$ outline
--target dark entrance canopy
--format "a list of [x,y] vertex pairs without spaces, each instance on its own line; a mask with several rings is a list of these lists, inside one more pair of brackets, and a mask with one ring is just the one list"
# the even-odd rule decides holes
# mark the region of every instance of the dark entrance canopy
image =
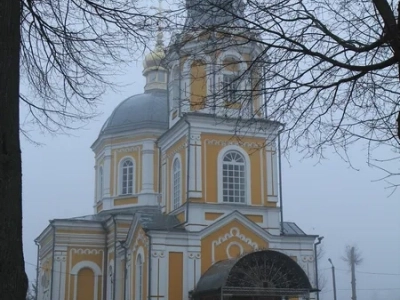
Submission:
[[250,297],[264,298],[287,297],[308,297],[313,290],[306,274],[303,270],[293,259],[282,253],[270,250],[263,250],[250,253],[238,258],[221,261],[214,264],[204,273],[192,295],[193,299],[215,298],[226,297],[230,296],[235,298],[239,297],[243,298]]

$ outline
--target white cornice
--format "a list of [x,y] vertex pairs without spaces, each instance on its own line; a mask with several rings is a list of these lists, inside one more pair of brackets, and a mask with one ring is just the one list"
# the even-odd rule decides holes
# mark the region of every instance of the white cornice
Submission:
[[112,133],[106,134],[100,133],[100,134],[92,145],[91,148],[95,153],[102,151],[104,149],[98,149],[98,148],[103,142],[105,143],[104,147],[106,147],[108,143],[109,144],[114,146],[119,144],[113,144],[114,139],[127,138],[132,138],[149,135],[153,135],[153,137],[151,138],[146,138],[142,140],[150,139],[151,140],[155,140],[161,135],[165,132],[165,130],[151,129],[141,129],[139,130],[133,130],[125,131],[121,133]]

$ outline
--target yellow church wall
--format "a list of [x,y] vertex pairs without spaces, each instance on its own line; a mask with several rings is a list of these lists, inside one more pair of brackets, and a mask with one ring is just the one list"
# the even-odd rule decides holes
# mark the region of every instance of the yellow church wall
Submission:
[[102,267],[104,256],[104,251],[97,248],[79,248],[69,247],[68,251],[71,264],[70,265],[72,269],[77,263],[78,263],[82,261],[90,261],[96,263],[101,269]]
[[[251,205],[257,205],[276,206],[276,203],[269,203],[266,201],[267,189],[266,180],[267,182],[266,165],[266,154],[264,146],[265,142],[264,138],[241,137],[237,139],[230,135],[208,134],[203,133],[201,136],[202,141],[203,169],[203,192],[206,202],[218,202],[218,155],[225,146],[232,143],[242,147],[242,149],[248,153],[250,161],[251,186]],[[246,147],[246,143],[259,145],[259,148],[254,148]],[[208,143],[213,140],[212,144]]]
[[125,198],[114,199],[114,206],[120,206],[132,204],[137,204],[138,202],[138,197],[129,197],[127,198],[123,197]]
[[185,212],[180,212],[180,213],[176,215],[177,219],[181,222],[184,222],[185,220]]
[[213,221],[217,219],[218,218],[224,214],[222,213],[216,213],[206,212],[205,215],[205,220],[208,221]]
[[[227,254],[227,250],[230,255],[239,255],[238,249],[241,249],[230,242],[234,242],[241,245],[245,253],[250,252],[255,250],[250,245],[235,235],[238,233],[235,230],[231,231],[233,227],[240,231],[238,232],[248,238],[253,242],[258,244],[258,248],[268,248],[268,242],[264,240],[237,220],[235,220],[206,236],[201,239],[201,271],[202,275],[213,263],[213,246],[214,248],[214,262],[230,258]],[[233,236],[226,238],[226,237],[232,234],[233,232]],[[219,243],[217,246],[215,242]]]
[[263,223],[263,216],[261,215],[245,215],[248,219],[256,223]]
[[168,299],[179,300],[183,299],[183,252],[169,252],[169,265],[168,276],[169,280],[168,291]]
[[[72,247],[68,247],[66,263],[68,267],[68,275],[66,279],[67,293],[67,300],[74,300],[75,286],[75,276],[78,276],[77,281],[76,279],[77,284],[79,299],[93,299],[94,289],[94,275],[93,270],[87,267],[83,267],[78,273],[78,275],[74,275],[70,274],[71,270],[73,269],[76,264],[85,261],[89,261],[94,263],[100,268],[101,272],[103,272],[102,268],[104,259],[104,252],[102,249],[91,247],[80,248]],[[98,300],[100,299],[102,292],[102,281],[99,275],[97,285],[98,283]]]
[[120,229],[129,229],[131,225],[131,223],[129,222],[125,222],[127,223],[117,223],[117,228]]
[[168,164],[167,174],[167,178],[166,182],[167,186],[166,190],[167,192],[166,198],[167,208],[167,212],[171,212],[171,205],[172,183],[171,181],[172,179],[173,161],[175,157],[175,154],[179,154],[181,159],[181,194],[182,204],[186,202],[186,152],[187,146],[184,145],[187,143],[187,138],[188,137],[184,136],[173,145],[165,152],[168,158],[167,166]]
[[99,234],[103,234],[104,232],[104,230],[100,229],[91,229],[93,230],[87,229],[83,230],[79,228],[68,229],[64,228],[60,228],[56,229],[56,234],[61,234],[78,235],[82,235]]
[[190,107],[191,111],[195,111],[204,108],[206,103],[207,89],[207,83],[206,64],[202,60],[197,60],[192,63],[191,67],[191,71],[190,98]]
[[83,268],[78,272],[77,285],[77,300],[83,300],[94,299],[94,289],[92,288],[95,284],[95,280],[94,273],[90,268]]

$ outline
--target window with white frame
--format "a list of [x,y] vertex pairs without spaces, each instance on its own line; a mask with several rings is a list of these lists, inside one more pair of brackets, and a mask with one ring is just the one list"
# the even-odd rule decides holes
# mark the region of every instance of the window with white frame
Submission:
[[179,159],[177,158],[176,157],[173,163],[172,178],[172,195],[173,203],[172,208],[173,210],[179,207],[181,203],[181,164]]
[[237,151],[229,151],[224,155],[222,163],[222,176],[223,192],[222,194],[223,198],[223,202],[230,203],[246,203],[246,184],[245,159],[241,153]]
[[99,200],[103,198],[104,192],[104,176],[103,167],[100,167],[99,170]]
[[225,101],[229,103],[234,103],[238,101],[239,89],[240,78],[237,76],[233,74],[224,74],[223,77],[223,96]]
[[121,170],[120,172],[121,180],[121,189],[120,194],[123,195],[129,195],[134,193],[134,162],[130,159],[126,159],[124,160],[123,160],[120,166]]
[[143,260],[141,255],[140,253],[137,257],[136,262],[135,282],[135,300],[143,300]]

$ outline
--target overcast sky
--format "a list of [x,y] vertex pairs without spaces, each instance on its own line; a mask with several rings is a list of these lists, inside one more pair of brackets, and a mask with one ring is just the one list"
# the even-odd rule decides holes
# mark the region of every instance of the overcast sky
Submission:
[[[365,300],[388,297],[399,299],[400,285],[400,191],[390,197],[384,182],[371,182],[383,176],[378,170],[369,168],[365,164],[366,154],[361,147],[352,149],[353,164],[361,171],[355,171],[333,154],[327,153],[327,159],[320,164],[313,160],[300,161],[300,156],[293,151],[290,154],[290,161],[284,161],[283,174],[284,220],[296,222],[306,233],[322,235],[325,254],[320,264],[327,282],[321,296],[322,300],[333,299],[331,275],[329,267],[328,258],[332,259],[336,267],[338,299],[350,299],[350,276],[347,265],[341,260],[346,244],[356,244],[360,249],[365,262],[358,268],[357,278],[358,298]],[[34,240],[48,224],[49,220],[56,218],[67,218],[93,213],[94,173],[94,156],[90,148],[104,122],[118,104],[129,96],[143,92],[144,81],[141,75],[141,62],[128,68],[126,77],[117,78],[122,82],[131,84],[120,92],[104,95],[102,104],[99,108],[103,115],[94,120],[84,129],[71,132],[71,136],[60,135],[54,137],[33,132],[31,137],[45,145],[36,146],[22,138],[23,170],[24,244],[26,267],[30,280],[34,281],[37,252]],[[384,273],[388,275],[368,273]]]

